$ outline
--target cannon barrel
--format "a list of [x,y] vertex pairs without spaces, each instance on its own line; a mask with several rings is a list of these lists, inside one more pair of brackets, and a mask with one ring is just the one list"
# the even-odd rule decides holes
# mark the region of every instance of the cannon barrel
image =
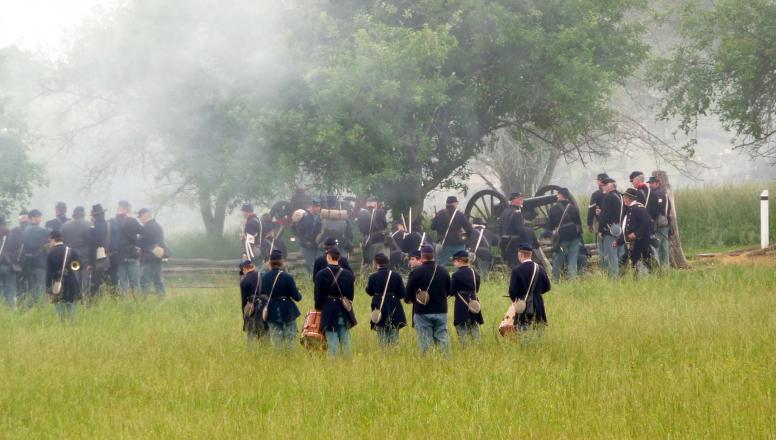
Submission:
[[551,205],[557,201],[557,195],[553,194],[549,195],[541,196],[529,198],[524,199],[523,210],[532,210],[538,207],[547,205]]

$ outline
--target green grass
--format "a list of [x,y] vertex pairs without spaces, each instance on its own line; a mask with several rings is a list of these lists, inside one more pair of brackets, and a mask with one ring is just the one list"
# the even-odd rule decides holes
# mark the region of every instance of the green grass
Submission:
[[[299,350],[290,354],[277,354],[270,348],[248,349],[242,334],[237,289],[176,289],[163,301],[108,300],[80,312],[75,324],[59,324],[51,306],[23,312],[0,309],[0,436],[6,438],[442,438],[572,437],[577,438],[772,438],[776,424],[776,280],[773,263],[752,265],[709,265],[635,283],[630,279],[614,282],[596,276],[558,286],[545,297],[550,323],[544,335],[510,345],[495,335],[495,327],[507,306],[503,281],[490,282],[481,293],[486,321],[481,346],[460,351],[455,336],[453,358],[419,357],[412,328],[402,330],[400,347],[387,353],[378,349],[375,333],[369,330],[367,296],[360,292],[355,305],[361,322],[353,331],[353,359],[331,360]],[[310,286],[305,283],[302,310],[311,306]]]

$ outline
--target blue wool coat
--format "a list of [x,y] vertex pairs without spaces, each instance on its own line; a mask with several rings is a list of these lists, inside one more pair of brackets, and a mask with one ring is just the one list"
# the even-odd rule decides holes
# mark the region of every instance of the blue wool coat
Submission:
[[[280,324],[293,321],[300,316],[300,312],[295,302],[301,301],[302,297],[294,281],[293,276],[276,268],[274,268],[262,275],[262,284],[260,289],[262,294],[267,296],[269,301],[268,312],[269,312],[268,323],[273,324]],[[277,276],[277,281],[273,290],[272,285]]]

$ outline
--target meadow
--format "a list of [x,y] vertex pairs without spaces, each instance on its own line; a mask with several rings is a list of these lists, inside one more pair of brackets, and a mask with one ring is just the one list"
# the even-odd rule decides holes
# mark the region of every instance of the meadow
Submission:
[[[772,258],[733,264],[714,261],[636,282],[628,277],[614,282],[596,275],[557,285],[545,297],[550,322],[545,332],[510,344],[497,336],[496,327],[507,306],[505,281],[496,274],[481,293],[486,322],[479,346],[461,350],[453,333],[453,354],[449,359],[437,354],[420,357],[412,328],[402,330],[400,346],[387,352],[380,349],[368,324],[368,299],[359,286],[355,307],[361,322],[353,331],[353,358],[333,360],[301,349],[281,354],[266,345],[248,346],[242,333],[238,289],[230,287],[211,289],[173,288],[164,300],[108,299],[79,311],[74,323],[59,323],[51,305],[18,312],[0,307],[0,437],[5,439],[54,438],[437,438],[773,438],[776,434],[776,261]],[[310,285],[304,282],[302,311],[312,307]]]

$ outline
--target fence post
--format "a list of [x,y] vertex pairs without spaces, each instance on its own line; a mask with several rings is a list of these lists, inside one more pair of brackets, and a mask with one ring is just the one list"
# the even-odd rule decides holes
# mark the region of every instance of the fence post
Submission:
[[769,200],[768,202],[769,190],[763,190],[760,195],[761,221],[761,249],[766,249],[769,245]]

